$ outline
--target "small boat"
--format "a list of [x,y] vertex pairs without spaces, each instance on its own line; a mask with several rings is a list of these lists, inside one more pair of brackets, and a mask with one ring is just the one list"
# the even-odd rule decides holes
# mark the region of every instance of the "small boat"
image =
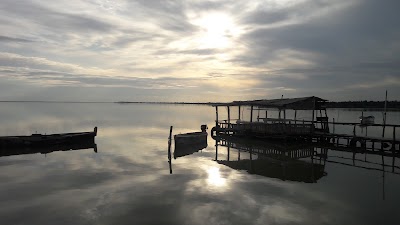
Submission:
[[359,118],[360,120],[360,124],[363,125],[370,125],[374,124],[374,121],[375,117],[373,116],[361,116]]
[[201,132],[193,132],[189,133],[179,134],[174,135],[175,147],[178,146],[187,145],[200,144],[208,141],[207,140],[208,133],[206,132],[207,128],[208,130],[207,125],[201,125]]
[[93,140],[94,142],[94,138],[97,134],[97,128],[95,126],[94,131],[88,132],[67,133],[55,134],[33,134],[29,136],[8,136],[0,137],[0,148],[27,147],[33,148],[38,147],[47,147],[53,145],[64,145]]

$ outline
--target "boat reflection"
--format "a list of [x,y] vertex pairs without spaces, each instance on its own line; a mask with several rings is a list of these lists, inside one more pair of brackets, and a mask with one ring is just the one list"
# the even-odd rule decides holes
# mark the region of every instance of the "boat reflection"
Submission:
[[45,154],[51,153],[57,151],[66,151],[77,150],[92,149],[93,147],[94,152],[97,153],[97,146],[94,141],[94,139],[91,139],[87,140],[74,143],[61,144],[57,145],[53,145],[37,147],[22,147],[16,148],[4,147],[0,147],[0,157],[10,156],[17,155],[34,154],[38,153]]
[[190,155],[203,149],[207,147],[207,139],[203,140],[203,141],[191,144],[175,144],[175,147],[173,155],[174,155],[174,159],[185,156]]
[[[199,138],[193,139],[193,141],[179,142],[175,142],[175,148],[173,154],[174,159],[181,157],[187,156],[206,148],[208,146],[207,143],[207,135]],[[172,164],[170,146],[171,148],[171,138],[169,138],[168,145],[168,157],[169,169],[171,175],[172,173]]]

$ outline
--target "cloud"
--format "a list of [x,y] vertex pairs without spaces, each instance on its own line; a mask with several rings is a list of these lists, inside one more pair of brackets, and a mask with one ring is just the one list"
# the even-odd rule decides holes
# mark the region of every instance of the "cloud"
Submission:
[[[108,1],[96,0],[83,2],[75,0],[61,3],[50,1],[17,1],[5,0],[0,3],[0,29],[5,32],[0,37],[1,79],[16,82],[31,82],[31,89],[37,84],[45,84],[49,87],[65,86],[114,88],[113,94],[122,94],[117,88],[158,89],[183,90],[189,99],[196,98],[196,90],[203,89],[210,93],[218,93],[233,101],[239,96],[246,98],[282,96],[286,90],[295,96],[310,95],[329,95],[328,99],[339,99],[349,96],[340,94],[347,92],[363,98],[372,97],[356,89],[363,83],[379,83],[380,77],[399,77],[400,34],[397,30],[400,19],[396,10],[400,6],[397,1],[390,0],[384,4],[371,0],[363,1],[357,0],[332,2],[321,0],[277,1],[273,0],[241,1],[225,0],[205,1],[166,1],[161,4],[157,1]],[[396,84],[368,85],[376,94],[386,87],[397,93]]]

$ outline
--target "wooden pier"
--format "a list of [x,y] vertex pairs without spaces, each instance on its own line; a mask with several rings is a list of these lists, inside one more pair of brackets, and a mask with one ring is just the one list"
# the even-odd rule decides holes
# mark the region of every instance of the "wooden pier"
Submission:
[[[360,151],[373,151],[388,152],[388,154],[398,154],[400,151],[400,140],[396,139],[396,132],[400,125],[392,124],[371,124],[367,126],[376,127],[381,127],[383,131],[387,128],[391,128],[393,133],[391,138],[363,136],[356,134],[356,127],[363,124],[357,123],[329,122],[327,113],[324,105],[327,100],[312,96],[312,97],[285,99],[262,100],[246,101],[236,101],[229,103],[222,103],[213,105],[216,110],[216,122],[215,126],[211,131],[212,135],[221,134],[269,139],[281,139],[286,142],[295,141],[302,141],[329,144],[356,149]],[[345,134],[335,133],[335,126],[339,125],[350,126],[353,128],[352,134]],[[311,114],[311,120],[301,120],[297,119],[297,110],[308,110]],[[248,121],[241,117],[241,107],[250,107],[250,117]],[[225,106],[227,110],[227,119],[219,120],[219,114],[218,109]],[[268,111],[272,108],[279,111],[278,118],[268,118]],[[231,110],[234,106],[238,108],[238,119],[231,119]],[[253,115],[255,110],[259,111],[265,111],[265,117],[261,118],[258,114],[256,121]],[[294,110],[294,118],[287,118],[286,113],[287,110]],[[329,127],[333,128],[331,133]]]

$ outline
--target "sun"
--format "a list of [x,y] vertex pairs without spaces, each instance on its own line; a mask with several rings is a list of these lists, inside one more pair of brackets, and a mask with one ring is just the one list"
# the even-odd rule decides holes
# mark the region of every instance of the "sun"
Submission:
[[197,36],[197,41],[201,48],[225,48],[229,47],[233,45],[234,39],[240,35],[240,31],[239,27],[235,24],[234,20],[229,15],[221,13],[210,13],[202,16],[194,20],[193,23],[201,28]]

